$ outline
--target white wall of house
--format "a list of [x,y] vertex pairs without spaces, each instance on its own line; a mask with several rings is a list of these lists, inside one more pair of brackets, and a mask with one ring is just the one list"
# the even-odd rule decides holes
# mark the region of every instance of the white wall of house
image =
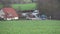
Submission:
[[4,18],[5,12],[4,14],[3,10],[0,10],[0,17],[3,18]]

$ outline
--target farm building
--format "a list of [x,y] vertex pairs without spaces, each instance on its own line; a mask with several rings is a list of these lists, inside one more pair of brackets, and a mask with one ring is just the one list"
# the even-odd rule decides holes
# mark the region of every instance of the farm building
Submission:
[[0,18],[4,18],[2,19],[7,20],[18,19],[18,15],[14,9],[12,8],[3,8],[2,10],[1,8],[0,14]]

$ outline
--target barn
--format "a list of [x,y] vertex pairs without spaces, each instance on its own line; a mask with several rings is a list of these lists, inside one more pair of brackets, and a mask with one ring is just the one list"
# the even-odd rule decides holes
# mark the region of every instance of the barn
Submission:
[[0,11],[0,18],[4,18],[2,19],[7,20],[18,19],[18,15],[14,9],[12,8],[2,8]]

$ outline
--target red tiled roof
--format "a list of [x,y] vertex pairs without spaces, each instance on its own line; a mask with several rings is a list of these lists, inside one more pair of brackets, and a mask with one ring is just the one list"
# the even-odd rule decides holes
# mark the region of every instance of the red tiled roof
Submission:
[[3,10],[5,13],[6,17],[10,18],[11,17],[18,17],[17,13],[16,12],[13,8],[3,8]]

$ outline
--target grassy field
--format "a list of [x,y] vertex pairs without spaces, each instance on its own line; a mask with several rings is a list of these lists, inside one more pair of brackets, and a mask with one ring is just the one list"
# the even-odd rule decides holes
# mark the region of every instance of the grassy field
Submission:
[[1,5],[0,3],[0,10],[3,6],[2,3]]
[[[36,3],[31,3],[29,4],[12,4],[11,7],[18,10],[35,10],[37,8],[36,5],[37,7]],[[2,6],[4,5],[0,4],[0,8],[4,7]]]
[[0,34],[60,34],[60,21],[52,20],[20,20],[16,21],[0,21]]
[[29,3],[31,4],[14,4],[10,5],[15,9],[20,10],[34,10],[38,7],[35,6],[38,6],[34,3]]

